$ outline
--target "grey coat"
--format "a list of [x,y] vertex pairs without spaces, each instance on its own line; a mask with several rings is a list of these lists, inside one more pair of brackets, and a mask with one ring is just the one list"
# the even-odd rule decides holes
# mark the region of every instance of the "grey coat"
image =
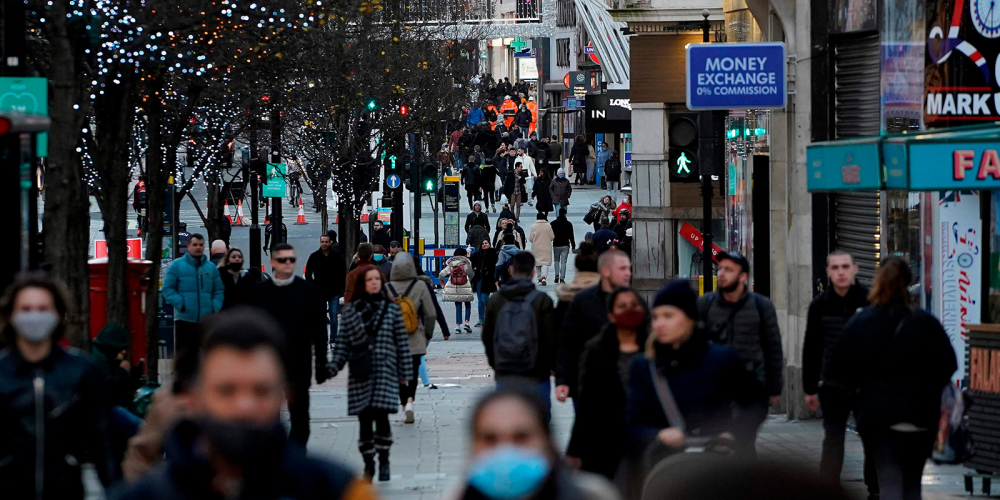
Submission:
[[767,297],[753,292],[745,292],[735,304],[729,304],[717,290],[701,296],[697,302],[699,316],[704,323],[710,339],[714,342],[734,348],[749,371],[754,374],[768,396],[777,396],[781,394],[783,387],[784,361],[781,339],[774,306]]
[[399,252],[393,261],[391,272],[391,280],[386,287],[387,296],[393,298],[398,295],[403,295],[412,283],[416,283],[406,296],[412,300],[421,320],[416,331],[408,335],[410,355],[422,355],[427,353],[427,345],[432,337],[437,316],[430,290],[418,277],[412,256],[406,252]]
[[[374,408],[396,414],[399,406],[399,388],[400,380],[408,380],[412,378],[413,363],[409,349],[409,344],[398,306],[390,302],[386,306],[386,313],[374,340],[372,356],[372,375],[368,378],[360,379],[350,373],[348,385],[348,415],[357,415],[366,408]],[[368,343],[368,336],[361,314],[356,308],[356,302],[349,302],[341,311],[336,342],[333,354],[333,360],[328,366],[331,377],[335,377],[346,365],[353,352],[364,349]]]
[[474,270],[471,262],[466,256],[455,256],[447,260],[440,273],[441,278],[450,277],[453,266],[464,266],[468,279],[464,285],[456,285],[452,283],[450,278],[444,288],[444,301],[449,302],[473,302],[475,298],[472,287],[472,279],[474,275]]
[[569,206],[569,200],[573,190],[572,185],[568,179],[556,177],[552,181],[549,187],[549,191],[551,195],[553,204],[557,204],[563,206]]

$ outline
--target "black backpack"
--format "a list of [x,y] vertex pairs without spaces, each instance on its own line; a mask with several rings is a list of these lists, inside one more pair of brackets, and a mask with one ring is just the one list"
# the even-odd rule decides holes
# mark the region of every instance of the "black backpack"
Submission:
[[512,374],[520,374],[534,368],[538,357],[539,343],[539,335],[536,315],[532,307],[532,303],[542,292],[536,289],[525,295],[512,298],[501,307],[496,319],[494,339],[494,366],[497,373]]

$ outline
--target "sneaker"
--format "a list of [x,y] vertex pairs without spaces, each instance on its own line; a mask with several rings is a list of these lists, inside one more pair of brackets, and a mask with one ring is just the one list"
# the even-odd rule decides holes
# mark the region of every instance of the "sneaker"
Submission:
[[459,326],[456,326],[454,334],[460,334],[462,333],[462,329],[460,324]]
[[481,327],[482,326],[482,322],[481,320],[479,321],[473,326],[477,327]]
[[472,333],[472,328],[467,321],[464,325],[464,328],[465,332],[470,333]]
[[495,213],[496,213],[496,209],[495,206],[491,206],[492,212]]
[[414,415],[413,405],[410,401],[405,405],[404,410],[405,414],[405,418],[404,422],[411,424],[415,422]]
[[435,390],[439,387],[433,384],[427,384],[429,385],[424,385],[425,388],[429,390]]

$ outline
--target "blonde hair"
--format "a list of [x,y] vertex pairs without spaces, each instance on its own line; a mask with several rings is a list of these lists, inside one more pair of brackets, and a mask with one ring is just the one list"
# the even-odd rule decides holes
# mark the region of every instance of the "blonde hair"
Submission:
[[225,253],[223,257],[216,266],[221,269],[222,269],[227,267],[229,263],[230,259],[230,255],[234,252],[239,252],[243,257],[243,253],[238,247],[230,247]]

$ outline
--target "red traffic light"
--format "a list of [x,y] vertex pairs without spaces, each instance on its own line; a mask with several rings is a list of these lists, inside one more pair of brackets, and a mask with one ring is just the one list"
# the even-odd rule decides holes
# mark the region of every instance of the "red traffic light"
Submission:
[[400,108],[400,114],[405,116],[406,115],[407,115],[409,110],[408,106],[404,105],[401,105]]
[[5,117],[0,117],[0,137],[6,134],[10,131],[12,127],[12,123],[10,119]]

